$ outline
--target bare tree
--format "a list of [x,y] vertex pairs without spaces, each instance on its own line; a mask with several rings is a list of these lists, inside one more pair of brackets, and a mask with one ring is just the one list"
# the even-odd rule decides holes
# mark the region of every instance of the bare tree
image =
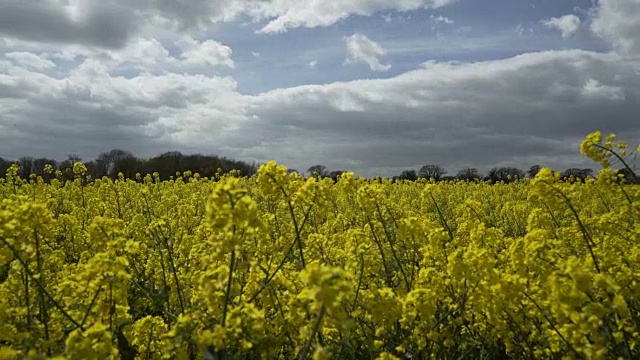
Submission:
[[328,177],[332,178],[335,181],[333,182],[337,182],[342,174],[346,172],[342,170],[334,170],[336,171],[331,171],[328,175]]
[[0,178],[4,177],[6,173],[6,172],[13,162],[2,158],[0,158]]
[[113,149],[113,150],[99,154],[95,161],[96,167],[96,177],[100,178],[103,176],[109,176],[113,177],[118,174],[115,172],[115,164],[125,159],[134,158],[133,154],[127,151],[119,149]]
[[518,168],[510,167],[500,167],[491,169],[485,179],[494,183],[499,182],[509,183],[524,178],[524,172]]
[[478,170],[479,169],[469,167],[467,168],[462,169],[456,174],[456,178],[460,180],[469,181],[473,181],[481,179],[482,177]]
[[20,169],[19,172],[19,176],[22,178],[28,178],[30,174],[31,174],[35,173],[34,158],[30,157],[23,157],[18,160],[18,165]]
[[536,175],[542,168],[540,165],[532,165],[527,172],[527,174],[530,178],[534,178]]
[[593,170],[591,169],[570,168],[565,170],[562,174],[562,178],[566,181],[573,181],[577,180],[580,181],[584,181],[589,177],[593,176]]
[[320,178],[322,177],[326,177],[328,176],[328,172],[326,166],[322,165],[315,165],[310,167],[307,171],[307,173],[311,176]]
[[418,176],[415,170],[405,170],[396,178],[399,180],[407,180],[414,181],[418,179]]
[[429,164],[423,166],[419,169],[418,178],[433,179],[437,181],[441,180],[443,176],[447,173],[445,169],[438,165]]

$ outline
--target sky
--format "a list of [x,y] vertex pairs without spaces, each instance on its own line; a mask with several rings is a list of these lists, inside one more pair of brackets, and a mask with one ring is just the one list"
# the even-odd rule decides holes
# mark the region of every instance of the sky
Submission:
[[392,176],[428,163],[442,165],[451,173],[468,166],[485,171],[494,166],[514,166],[526,169],[535,163],[561,170],[570,167],[596,167],[578,151],[581,140],[591,131],[614,132],[634,145],[640,142],[640,0],[203,0],[0,0],[0,158],[13,159],[25,156],[65,159],[68,154],[77,154],[87,161],[112,148],[127,150],[143,158],[169,151],[212,154],[258,163],[274,160],[301,171],[319,163],[331,170],[349,170],[365,176]]

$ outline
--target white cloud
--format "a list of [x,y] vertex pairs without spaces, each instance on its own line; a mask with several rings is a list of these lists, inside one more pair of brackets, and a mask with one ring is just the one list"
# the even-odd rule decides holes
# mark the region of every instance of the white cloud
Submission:
[[441,15],[435,16],[432,14],[429,19],[432,24],[431,29],[433,30],[431,31],[435,31],[442,25],[451,25],[455,23],[455,22],[447,17],[445,17]]
[[636,0],[599,0],[597,11],[591,25],[591,29],[603,39],[612,43],[614,47],[619,53],[631,56],[640,56],[640,1]]
[[42,71],[54,68],[56,66],[54,62],[39,55],[33,53],[27,52],[11,52],[3,55],[7,58],[12,61],[16,64],[23,67],[28,68],[39,71]]
[[[179,70],[198,71],[205,67],[234,67],[233,52],[230,47],[214,40],[198,41],[188,36],[163,38],[166,45],[175,45],[179,51],[175,56],[171,54],[165,45],[159,40],[153,37],[144,38],[140,37],[132,38],[122,47],[118,49],[109,49],[72,44],[65,45],[51,44],[41,44],[25,41],[14,41],[6,47],[10,48],[20,49],[12,52],[21,54],[34,52],[39,49],[40,57],[45,60],[49,59],[80,62],[87,59],[100,63],[108,67],[110,71],[114,70],[141,71],[175,71]],[[32,62],[37,61],[31,54]]]
[[123,48],[119,50],[114,50],[106,52],[106,55],[116,64],[121,64],[128,63],[142,68],[152,66],[170,61],[169,56],[169,52],[158,40],[153,38],[149,39],[141,38],[136,38],[131,41]]
[[313,69],[317,66],[318,62],[319,61],[313,60],[308,63],[309,68]]
[[392,65],[386,64],[382,64],[379,59],[379,57],[385,55],[387,51],[378,44],[368,38],[364,34],[356,33],[343,38],[347,49],[347,57],[345,63],[350,64],[361,63],[366,64],[374,71],[388,71]]
[[232,48],[213,40],[208,40],[199,42],[190,37],[186,37],[175,43],[182,51],[180,56],[184,64],[188,65],[207,66],[221,66],[234,67],[234,63],[232,59]]
[[259,15],[271,20],[260,30],[265,33],[282,32],[289,28],[304,27],[315,27],[332,25],[341,20],[353,15],[369,16],[377,12],[392,10],[399,11],[408,11],[423,8],[439,8],[453,3],[457,0],[399,0],[395,1],[381,0],[345,0],[337,1],[315,0],[304,1],[294,0],[279,0],[260,3]]
[[582,89],[581,94],[585,97],[591,100],[596,99],[602,99],[607,100],[620,101],[625,99],[624,90],[617,86],[604,85],[597,80],[593,79],[588,79]]
[[562,37],[567,38],[575,34],[578,30],[580,26],[581,22],[580,18],[575,15],[572,14],[559,17],[555,17],[545,20],[541,22],[544,26],[551,29],[555,29],[561,31]]
[[517,34],[522,37],[525,36],[529,36],[533,35],[534,31],[532,27],[530,26],[525,26],[524,24],[520,23],[519,25],[518,23],[514,29]]
[[440,23],[447,24],[453,24],[456,23],[452,20],[448,18],[441,15],[438,16],[430,15],[430,20],[436,23],[436,24]]
[[0,116],[0,127],[6,127],[9,131],[7,139],[0,143],[0,152],[4,156],[15,157],[27,155],[54,157],[60,159],[67,153],[76,152],[87,158],[114,147],[121,147],[143,155],[151,155],[176,144],[188,144],[184,134],[209,133],[223,134],[238,125],[245,118],[242,114],[247,102],[236,90],[237,84],[232,78],[226,77],[169,73],[159,74],[143,73],[130,77],[111,75],[108,65],[92,59],[85,59],[81,64],[59,79],[12,65],[0,64],[0,108],[7,111]]
[[257,58],[261,56],[261,54],[259,52],[253,51],[251,52],[254,57]]

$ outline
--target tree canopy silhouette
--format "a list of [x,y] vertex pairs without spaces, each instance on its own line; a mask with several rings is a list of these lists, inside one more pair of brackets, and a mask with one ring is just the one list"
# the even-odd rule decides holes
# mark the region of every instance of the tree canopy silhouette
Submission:
[[442,178],[447,172],[444,168],[438,165],[429,164],[421,167],[418,172],[418,178],[433,179],[437,181],[441,180]]

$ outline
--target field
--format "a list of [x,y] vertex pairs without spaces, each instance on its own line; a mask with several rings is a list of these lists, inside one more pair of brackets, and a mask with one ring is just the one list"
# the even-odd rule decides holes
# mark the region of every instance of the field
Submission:
[[563,182],[550,169],[543,169],[534,179],[505,183],[366,180],[345,172],[336,184],[330,179],[304,178],[272,162],[262,166],[257,176],[242,179],[228,174],[210,180],[188,172],[162,182],[150,175],[134,179],[98,179],[88,182],[81,162],[74,165],[75,181],[20,179],[14,166],[0,185],[0,359],[25,358],[112,359],[308,359],[640,359],[640,186],[621,183],[609,166],[617,157],[626,158],[626,146],[594,133],[585,138],[581,151],[606,168],[596,178],[584,182]]

